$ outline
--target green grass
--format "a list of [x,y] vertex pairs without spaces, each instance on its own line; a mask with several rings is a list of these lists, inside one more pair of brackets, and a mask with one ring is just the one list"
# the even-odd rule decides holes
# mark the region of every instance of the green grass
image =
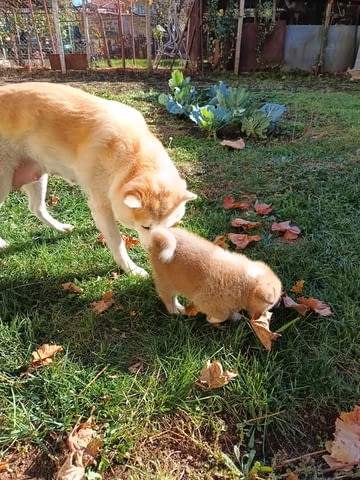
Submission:
[[[64,236],[45,227],[27,212],[26,197],[14,192],[0,211],[1,235],[11,246],[0,254],[0,445],[4,458],[30,444],[39,446],[48,455],[56,455],[65,435],[79,419],[93,414],[104,442],[97,469],[105,478],[157,479],[178,478],[186,462],[190,479],[234,478],[221,453],[228,454],[240,469],[232,448],[238,444],[242,456],[255,449],[256,459],[269,466],[279,452],[290,457],[323,448],[325,441],[332,438],[334,419],[341,410],[351,410],[360,398],[359,294],[360,275],[359,152],[360,99],[355,84],[342,79],[287,76],[256,75],[223,80],[248,86],[256,97],[286,104],[288,110],[277,135],[260,142],[246,141],[246,149],[234,152],[205,137],[186,122],[164,112],[156,102],[157,92],[166,88],[166,79],[156,88],[145,85],[114,85],[95,83],[83,85],[87,90],[134,105],[145,114],[153,130],[159,135],[198,198],[190,204],[183,225],[210,239],[234,230],[229,221],[236,216],[257,220],[256,214],[222,210],[223,196],[256,193],[260,199],[276,207],[256,231],[263,239],[244,252],[252,258],[267,261],[279,275],[288,291],[297,280],[305,279],[304,295],[321,299],[332,307],[334,315],[325,319],[315,314],[305,316],[284,330],[271,352],[266,352],[245,322],[227,323],[218,328],[211,327],[200,314],[196,317],[168,316],[156,293],[151,278],[145,280],[121,276],[112,282],[110,272],[119,271],[105,246],[100,245],[86,202],[77,188],[52,178],[48,190],[61,200],[50,210],[59,220],[75,224],[74,232]],[[195,385],[200,370],[207,359],[217,359],[240,375],[222,389],[206,391]],[[53,364],[26,376],[21,375],[30,362],[31,352],[43,343],[53,342],[64,347]],[[298,241],[284,244],[270,230],[271,222],[289,220],[303,231]],[[94,315],[90,305],[111,289],[117,304],[101,316]],[[280,307],[273,314],[272,331],[296,318],[296,312]],[[60,284],[71,280],[85,289],[82,295],[65,293]],[[149,269],[145,253],[138,247],[130,252],[135,261]],[[317,478],[313,470],[294,465],[301,478]],[[135,375],[128,368],[139,361],[142,369]],[[285,472],[279,468],[276,478]]]

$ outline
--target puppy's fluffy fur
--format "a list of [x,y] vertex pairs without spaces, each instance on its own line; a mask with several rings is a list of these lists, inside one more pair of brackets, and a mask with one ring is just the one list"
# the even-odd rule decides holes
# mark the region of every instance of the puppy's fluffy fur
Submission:
[[180,228],[165,229],[158,227],[151,231],[148,249],[157,291],[170,313],[184,313],[184,308],[177,299],[178,294],[183,295],[192,301],[198,310],[206,314],[209,322],[214,323],[220,323],[241,310],[246,310],[253,318],[257,318],[277,303],[281,294],[281,281],[268,265],[260,261],[253,261],[242,254],[227,251],[205,239],[199,236]]
[[[137,110],[118,102],[102,99],[70,86],[40,82],[7,85],[0,88],[0,206],[11,190],[22,186],[29,197],[29,208],[45,223],[60,231],[70,230],[72,226],[58,222],[46,211],[45,200],[48,174],[57,175],[80,186],[88,197],[89,206],[98,229],[104,234],[107,243],[117,263],[127,272],[144,275],[145,271],[134,264],[127,254],[124,242],[118,231],[116,221],[142,232],[144,238],[154,225],[170,227],[182,217],[185,211],[185,202],[197,197],[187,190],[185,181],[181,179],[174,165],[162,145],[149,130],[143,117]],[[8,245],[0,237],[0,248]]]

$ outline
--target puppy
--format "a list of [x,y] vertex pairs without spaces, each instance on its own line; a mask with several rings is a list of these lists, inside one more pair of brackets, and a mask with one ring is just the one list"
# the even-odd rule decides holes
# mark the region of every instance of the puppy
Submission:
[[[115,101],[105,100],[70,86],[43,82],[10,84],[0,88],[0,206],[11,190],[23,187],[29,198],[29,208],[43,222],[59,231],[71,231],[72,225],[59,223],[46,211],[45,200],[48,174],[56,175],[80,186],[88,197],[88,204],[97,227],[103,234],[115,260],[125,272],[146,276],[146,271],[137,266],[128,256],[124,242],[117,227],[116,221],[141,233],[144,238],[156,224],[167,228],[179,221],[185,212],[185,203],[197,197],[187,190],[186,183],[180,176],[160,141],[150,132],[142,115],[135,109]],[[0,238],[0,249],[8,245]]]
[[260,261],[254,261],[241,254],[227,251],[203,238],[180,228],[165,229],[160,226],[152,229],[147,247],[153,271],[154,279],[157,291],[170,313],[184,313],[185,309],[176,298],[178,294],[190,299],[199,311],[206,313],[209,323],[221,323],[241,310],[245,310],[256,320],[278,302],[281,294],[282,285],[276,274],[264,263]]

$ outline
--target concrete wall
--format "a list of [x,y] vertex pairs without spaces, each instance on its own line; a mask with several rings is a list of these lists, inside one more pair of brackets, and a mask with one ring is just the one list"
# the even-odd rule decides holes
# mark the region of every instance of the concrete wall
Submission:
[[[288,25],[286,28],[284,58],[283,62],[284,68],[294,70],[298,69],[302,70],[311,71],[313,65],[317,63],[319,55],[321,40],[321,25]],[[324,60],[324,71],[330,73],[341,72],[353,67],[356,53],[356,45],[360,32],[359,26],[337,25],[329,26],[327,44],[325,49]]]

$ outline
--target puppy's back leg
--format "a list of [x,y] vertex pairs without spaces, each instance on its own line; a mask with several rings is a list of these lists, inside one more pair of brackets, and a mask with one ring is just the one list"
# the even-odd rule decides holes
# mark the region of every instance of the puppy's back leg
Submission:
[[30,211],[36,215],[41,221],[51,227],[60,232],[65,232],[73,230],[73,226],[69,224],[65,224],[61,223],[52,217],[47,210],[46,206],[45,201],[47,186],[48,176],[47,174],[43,174],[40,179],[34,182],[22,186],[23,190],[27,193],[28,197]]
[[184,306],[178,301],[176,293],[166,280],[165,278],[160,276],[156,275],[154,279],[157,292],[161,299],[165,305],[169,313],[174,314],[184,314],[185,310]]

